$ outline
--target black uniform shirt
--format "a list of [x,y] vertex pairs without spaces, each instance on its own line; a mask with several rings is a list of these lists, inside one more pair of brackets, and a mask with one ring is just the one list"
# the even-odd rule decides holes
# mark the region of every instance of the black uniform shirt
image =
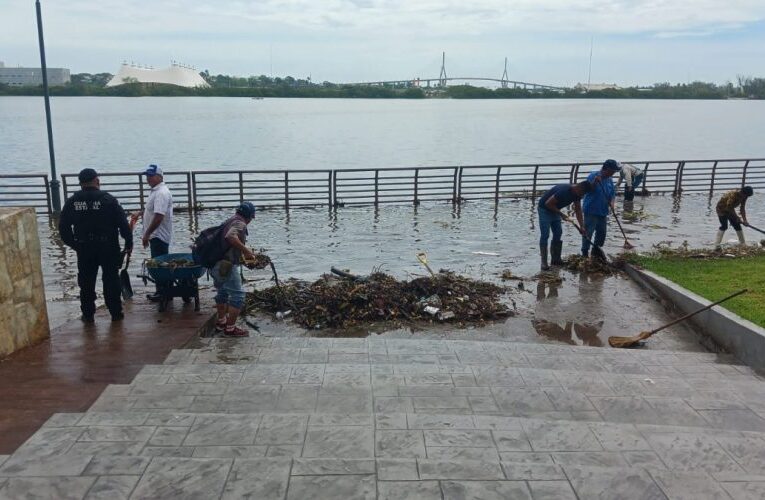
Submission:
[[133,245],[132,232],[128,224],[125,212],[117,200],[110,194],[93,187],[87,187],[72,195],[66,202],[62,210],[59,222],[59,231],[62,239],[66,245],[76,250],[86,250],[89,245],[105,245],[119,247],[118,232],[125,241],[125,247],[131,249]]

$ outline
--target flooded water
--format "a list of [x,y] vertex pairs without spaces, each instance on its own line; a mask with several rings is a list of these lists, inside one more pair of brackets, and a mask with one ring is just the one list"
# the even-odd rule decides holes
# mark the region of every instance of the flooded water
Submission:
[[[134,171],[149,163],[158,163],[168,171],[215,169],[312,169],[409,167],[422,166],[601,161],[609,156],[622,160],[670,160],[714,158],[754,158],[762,156],[761,136],[765,126],[765,101],[570,100],[414,100],[193,98],[133,98],[53,97],[52,102],[53,127],[59,172],[72,174],[87,166],[106,171]],[[0,97],[0,173],[47,173],[48,163],[44,110],[41,97]]]
[[[420,206],[386,206],[378,210],[371,207],[276,210],[259,211],[250,226],[250,245],[264,250],[274,259],[281,279],[289,277],[312,280],[336,266],[364,275],[378,268],[403,279],[427,273],[414,256],[421,251],[427,252],[431,267],[448,269],[477,278],[499,282],[499,272],[509,269],[517,276],[531,277],[539,271],[536,213],[530,200],[504,200],[499,203],[476,202],[454,207],[450,204],[424,204]],[[451,337],[499,337],[520,340],[542,340],[598,346],[603,345],[609,335],[632,335],[649,326],[655,327],[671,318],[633,283],[624,277],[599,278],[582,276],[561,270],[562,284],[546,285],[524,280],[522,289],[510,294],[517,305],[517,316],[505,322],[463,332],[443,331]],[[712,244],[717,225],[712,199],[704,195],[686,195],[681,197],[659,196],[636,200],[633,212],[638,216],[623,223],[631,242],[640,250],[650,250],[655,243],[668,242],[678,245],[686,241],[692,246],[708,246]],[[77,314],[75,257],[73,252],[61,246],[45,217],[40,217],[40,226],[44,250],[46,292],[58,321]],[[195,215],[180,212],[175,215],[175,239],[171,251],[186,251],[194,233],[224,220],[229,211],[207,210]],[[670,348],[700,348],[695,337],[685,328],[677,327],[652,341],[651,346]],[[606,251],[614,255],[621,250],[623,240],[615,224],[610,223]],[[579,252],[580,240],[571,228],[564,228],[564,254]],[[267,286],[270,271],[246,271],[250,286]],[[747,207],[754,224],[758,214],[765,213],[765,197],[754,196]],[[130,275],[139,274],[141,261],[148,256],[143,249],[136,249]],[[396,330],[385,333],[390,336],[411,335],[408,330]],[[760,241],[758,234],[747,230],[747,236],[753,241]],[[736,238],[731,230],[726,237]]]

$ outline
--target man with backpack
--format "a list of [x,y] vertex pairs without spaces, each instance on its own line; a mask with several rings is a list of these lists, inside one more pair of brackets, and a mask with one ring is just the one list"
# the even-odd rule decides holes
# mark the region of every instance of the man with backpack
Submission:
[[242,283],[240,269],[243,261],[255,260],[255,256],[246,246],[247,226],[255,216],[255,206],[249,202],[244,202],[236,209],[236,213],[221,225],[204,230],[196,240],[193,251],[195,261],[209,269],[217,293],[215,297],[217,312],[216,331],[228,337],[245,337],[250,335],[247,330],[237,327],[236,323],[245,301],[245,291]]

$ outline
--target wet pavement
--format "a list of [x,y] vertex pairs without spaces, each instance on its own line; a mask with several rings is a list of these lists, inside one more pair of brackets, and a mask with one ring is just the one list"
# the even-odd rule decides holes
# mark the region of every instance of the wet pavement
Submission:
[[[427,252],[432,267],[448,269],[480,279],[499,281],[498,273],[509,268],[515,276],[531,278],[539,271],[535,204],[525,199],[509,199],[499,202],[469,202],[459,206],[436,203],[413,206],[352,207],[333,210],[326,208],[259,211],[250,227],[250,246],[264,249],[274,258],[281,280],[289,277],[312,280],[335,266],[364,274],[378,268],[403,279],[426,274],[414,255],[421,250]],[[517,316],[505,322],[463,330],[451,328],[429,328],[427,332],[415,330],[414,335],[433,336],[445,331],[449,337],[479,337],[562,342],[570,344],[603,345],[609,335],[632,335],[669,321],[671,317],[631,281],[623,277],[585,277],[561,270],[562,284],[549,286],[525,279],[522,290],[515,289],[509,296],[517,306]],[[654,243],[667,242],[697,246],[711,246],[717,226],[714,207],[718,194],[711,198],[707,195],[659,196],[636,199],[631,217],[625,217],[624,228],[637,251],[649,251]],[[76,269],[73,252],[61,245],[46,218],[40,223],[44,262],[50,263],[44,270],[51,320],[53,324],[64,322],[77,314],[76,293]],[[190,243],[192,235],[225,219],[230,211],[208,210],[196,214],[176,213],[173,251],[183,251]],[[654,347],[693,350],[703,349],[694,333],[682,326],[664,332],[649,344]],[[613,255],[621,251],[623,240],[612,220],[605,250]],[[574,236],[573,228],[564,228],[564,254],[579,252],[580,239]],[[246,277],[250,286],[269,286],[270,271],[248,271]],[[751,220],[756,224],[758,214],[765,213],[765,198],[755,196],[748,205]],[[307,335],[279,322],[270,335]],[[136,249],[130,275],[137,275],[146,250]],[[343,336],[379,333],[387,327],[373,327],[367,330],[342,332]],[[411,336],[410,329],[385,330],[385,336]],[[341,332],[320,331],[309,335],[335,335]],[[750,241],[759,241],[758,234],[747,230]],[[518,281],[504,283],[517,288]],[[736,237],[731,230],[726,238]]]
[[[161,363],[172,349],[181,347],[196,335],[209,319],[212,311],[210,297],[205,296],[206,307],[195,313],[192,305],[185,305],[177,298],[164,314],[157,313],[155,305],[143,300],[129,301],[125,307],[126,319],[119,323],[112,323],[108,313],[103,307],[97,311],[95,324],[87,325],[78,320],[71,320],[52,330],[48,340],[20,351],[0,361],[0,451],[0,455],[12,452],[31,435],[53,414],[59,412],[77,412],[86,410],[108,385],[130,383],[145,364]],[[137,298],[146,293],[142,286],[136,286]]]

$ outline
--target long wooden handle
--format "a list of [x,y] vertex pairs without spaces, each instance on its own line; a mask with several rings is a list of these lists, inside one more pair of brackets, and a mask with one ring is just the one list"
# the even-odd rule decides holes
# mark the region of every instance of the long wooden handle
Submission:
[[615,211],[613,210],[611,211],[613,216],[616,221],[625,240],[626,241],[628,241],[628,239],[624,231],[620,221]]
[[749,228],[759,232],[765,234],[765,230],[763,230],[751,225],[752,224],[748,224],[745,226],[749,227]]
[[748,291],[748,289],[743,289],[715,302],[710,304],[695,311],[687,314],[673,321],[655,329],[650,332],[651,335],[685,320],[695,315],[711,308],[719,304],[744,293]]

